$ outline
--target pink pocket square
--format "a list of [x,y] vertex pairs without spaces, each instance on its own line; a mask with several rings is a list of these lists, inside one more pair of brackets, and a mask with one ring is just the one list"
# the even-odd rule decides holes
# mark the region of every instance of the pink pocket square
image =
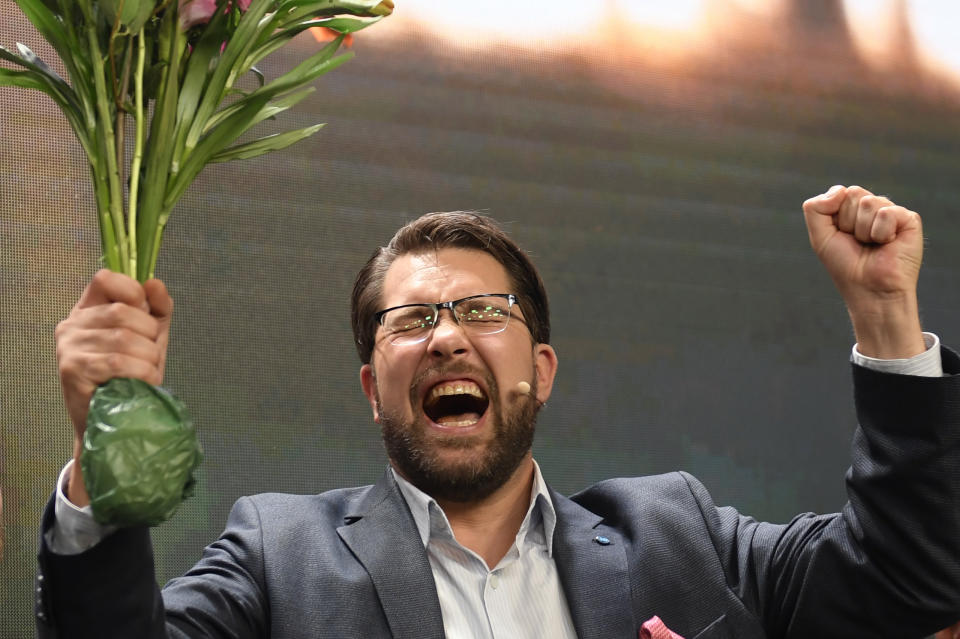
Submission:
[[671,631],[662,621],[659,617],[655,616],[643,623],[639,632],[639,639],[684,639],[681,636]]

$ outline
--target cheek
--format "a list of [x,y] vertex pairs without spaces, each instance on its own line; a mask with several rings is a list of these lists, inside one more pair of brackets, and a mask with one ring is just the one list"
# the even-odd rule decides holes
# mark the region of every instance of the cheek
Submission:
[[415,363],[393,360],[384,361],[378,369],[377,384],[377,393],[381,402],[395,406],[408,400],[410,386],[415,368]]
[[481,352],[481,356],[503,392],[507,392],[519,382],[524,381],[533,384],[532,378],[535,372],[532,362],[532,357],[527,355],[530,351],[530,346],[528,342],[519,340],[513,341],[504,340],[501,344],[492,344]]

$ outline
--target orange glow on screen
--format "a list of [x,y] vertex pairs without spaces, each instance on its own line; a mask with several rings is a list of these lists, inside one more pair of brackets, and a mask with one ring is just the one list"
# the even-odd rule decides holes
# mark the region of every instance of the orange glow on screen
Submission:
[[[592,43],[601,47],[625,47],[628,51],[610,51],[614,54],[653,54],[676,58],[710,44],[710,37],[722,24],[729,28],[730,16],[742,15],[758,21],[771,20],[792,0],[672,0],[668,2],[638,2],[634,0],[598,0],[589,3],[571,0],[554,0],[548,4],[527,5],[511,0],[485,0],[482,4],[428,0],[405,0],[397,3],[392,23],[376,34],[384,37],[410,23],[424,25],[442,37],[456,39],[459,44],[482,47],[499,42],[542,48],[574,48]],[[955,36],[956,25],[960,25],[960,3],[955,0],[844,0],[844,9],[850,31],[858,48],[868,60],[882,65],[897,53],[897,14],[902,13],[910,27],[919,57],[928,65],[960,74],[960,39]],[[745,29],[746,34],[761,37],[757,32]]]

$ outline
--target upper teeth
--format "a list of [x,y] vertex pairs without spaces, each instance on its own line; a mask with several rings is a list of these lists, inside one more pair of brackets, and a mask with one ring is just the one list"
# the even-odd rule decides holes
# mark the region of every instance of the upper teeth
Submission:
[[430,394],[430,398],[436,398],[441,396],[467,394],[483,399],[484,395],[479,386],[471,382],[458,381],[456,382],[447,384],[441,383],[434,387]]

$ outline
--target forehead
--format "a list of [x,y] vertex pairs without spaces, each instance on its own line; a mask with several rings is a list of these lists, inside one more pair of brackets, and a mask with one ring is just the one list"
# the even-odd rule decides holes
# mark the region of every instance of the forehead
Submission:
[[408,303],[445,301],[482,293],[502,293],[513,292],[506,269],[490,254],[474,249],[446,248],[435,251],[406,254],[396,259],[387,271],[384,281],[382,306],[386,308]]

